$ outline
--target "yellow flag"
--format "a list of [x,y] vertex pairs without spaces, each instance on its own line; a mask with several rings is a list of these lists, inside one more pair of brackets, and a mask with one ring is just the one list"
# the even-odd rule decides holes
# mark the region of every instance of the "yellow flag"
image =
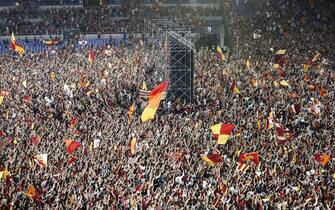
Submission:
[[334,171],[333,178],[335,181],[335,173]]
[[274,81],[273,84],[275,87],[279,87],[279,83],[276,81]]
[[142,86],[142,88],[141,89],[145,91],[147,91],[147,85],[145,81],[143,81]]
[[274,64],[273,67],[275,69],[277,69],[281,66],[278,64]]
[[280,49],[282,50],[279,50],[275,53],[278,55],[283,55],[287,52],[286,51],[285,49]]
[[4,99],[4,96],[0,95],[0,105],[1,105]]
[[276,173],[276,162],[274,165],[273,172]]
[[303,70],[306,72],[309,70],[310,66],[309,64],[303,64]]
[[92,151],[93,149],[93,142],[91,142],[89,146],[89,151]]
[[132,117],[135,112],[135,108],[136,110],[135,106],[135,102],[133,102],[133,103],[129,109],[128,114],[129,117]]
[[297,161],[297,157],[296,152],[293,148],[294,155],[293,153],[293,163],[294,165]]
[[284,86],[287,87],[285,86],[290,86],[288,82],[286,80],[282,80],[281,82],[280,80],[280,85]]
[[55,81],[56,76],[55,73],[56,72],[50,72],[50,79],[53,81]]
[[249,59],[246,60],[246,65],[247,69],[251,69],[251,61],[250,63]]
[[9,174],[8,167],[6,164],[5,169],[6,170],[2,171],[2,176],[0,177],[4,179],[2,180],[6,180],[6,179]]
[[27,88],[27,81],[25,79],[22,83],[22,86],[25,88]]
[[236,85],[235,86],[233,89],[233,91],[235,94],[239,94],[240,92]]

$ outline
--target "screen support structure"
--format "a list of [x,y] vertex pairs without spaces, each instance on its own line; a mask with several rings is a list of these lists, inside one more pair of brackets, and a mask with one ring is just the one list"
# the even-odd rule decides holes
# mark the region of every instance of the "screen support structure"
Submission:
[[189,103],[193,103],[193,84],[194,62],[193,54],[194,46],[191,40],[191,27],[181,25],[172,19],[146,19],[144,22],[144,34],[145,46],[152,50],[159,48],[165,53],[161,54],[165,57],[160,60],[167,65],[160,65],[166,67],[161,69],[164,79],[170,81],[167,96],[167,101],[174,103],[179,101]]

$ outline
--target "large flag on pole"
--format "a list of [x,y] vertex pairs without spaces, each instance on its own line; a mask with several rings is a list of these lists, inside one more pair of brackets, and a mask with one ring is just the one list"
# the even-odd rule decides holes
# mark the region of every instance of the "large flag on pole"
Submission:
[[218,46],[217,45],[216,54],[217,58],[221,60],[221,61],[225,61],[225,57],[223,53],[221,48]]
[[25,49],[23,47],[16,43],[16,39],[15,38],[14,33],[12,33],[11,38],[10,48],[16,52],[21,56],[25,53]]
[[168,86],[169,81],[165,81],[153,89],[150,94],[149,97],[148,105],[147,105],[142,114],[141,117],[142,122],[143,122],[154,119],[155,114],[159,106],[160,102],[164,95]]

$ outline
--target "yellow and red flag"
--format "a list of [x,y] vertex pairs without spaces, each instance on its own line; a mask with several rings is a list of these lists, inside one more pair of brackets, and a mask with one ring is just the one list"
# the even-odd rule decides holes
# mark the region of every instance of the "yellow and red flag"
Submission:
[[321,86],[319,90],[319,93],[321,97],[327,96],[328,94],[327,90]]
[[134,114],[136,109],[135,106],[135,101],[130,107],[128,113],[128,117],[132,117]]
[[233,81],[230,86],[231,91],[235,94],[239,94],[240,92],[235,81]]
[[133,137],[130,142],[130,149],[131,155],[135,155],[136,149],[136,145],[137,141],[136,137]]
[[13,32],[12,31],[11,39],[10,48],[16,52],[21,56],[25,53],[25,49],[21,46],[18,44],[17,43]]
[[50,80],[55,81],[56,77],[56,76],[55,72],[51,71],[53,72],[50,72],[49,76],[50,78]]
[[248,170],[249,166],[247,164],[243,163],[239,163],[238,166],[238,170],[242,172],[243,173],[244,173]]
[[320,153],[322,154],[318,154],[314,155],[315,160],[324,166],[327,165],[328,161],[329,163],[330,157],[330,156],[324,153]]
[[211,129],[214,135],[215,140],[216,139],[218,144],[226,144],[226,143],[229,138],[231,134],[231,133],[235,127],[235,125],[231,124],[224,124],[220,123],[212,126]]
[[48,155],[46,154],[42,154],[38,155],[35,155],[33,158],[36,163],[41,167],[43,168],[47,167],[47,165]]
[[152,90],[149,96],[149,99],[148,104],[144,110],[141,116],[141,118],[142,122],[143,122],[154,119],[155,114],[164,95],[168,86],[169,82],[170,81],[166,81],[160,84]]
[[217,164],[218,163],[222,162],[222,157],[218,154],[212,154],[208,155],[201,155],[202,160],[203,160],[208,164],[211,166],[213,166]]
[[221,48],[218,46],[217,45],[216,54],[217,58],[221,60],[221,61],[225,61],[225,57],[223,53]]
[[56,38],[48,40],[43,40],[43,43],[47,45],[48,46],[52,46],[57,44],[60,40],[60,39],[56,37]]
[[0,174],[0,181],[1,179],[6,180],[6,179],[9,175],[8,167],[6,164],[4,171],[1,171]]
[[258,81],[254,79],[251,79],[250,82],[251,86],[255,88],[256,87],[258,86]]
[[23,193],[31,198],[35,201],[39,201],[41,200],[41,196],[32,184],[31,183],[28,187],[28,191],[26,192]]
[[240,154],[239,161],[240,164],[244,164],[245,163],[249,160],[253,162],[258,166],[260,162],[259,160],[259,156],[258,152],[251,152],[253,153],[248,153]]
[[70,154],[74,152],[80,147],[81,147],[81,144],[80,143],[73,140],[66,139],[68,140],[64,140],[64,142],[66,145],[66,151]]
[[89,50],[89,54],[88,59],[89,63],[92,64],[95,58],[94,53],[92,50]]

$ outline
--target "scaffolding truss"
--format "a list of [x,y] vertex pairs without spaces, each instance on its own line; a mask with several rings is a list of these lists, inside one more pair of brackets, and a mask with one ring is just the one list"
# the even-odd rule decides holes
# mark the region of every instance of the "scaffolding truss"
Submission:
[[[162,61],[168,62],[167,65],[160,65],[167,67],[165,69],[161,69],[165,79],[170,81],[167,97],[167,100],[171,102],[182,101],[189,103],[193,103],[193,52],[194,46],[191,41],[191,27],[180,25],[175,20],[165,19],[151,19],[149,20],[145,20],[145,40],[147,41],[146,46],[152,49],[156,48],[160,48],[164,50]],[[170,58],[167,61],[166,58]]]

